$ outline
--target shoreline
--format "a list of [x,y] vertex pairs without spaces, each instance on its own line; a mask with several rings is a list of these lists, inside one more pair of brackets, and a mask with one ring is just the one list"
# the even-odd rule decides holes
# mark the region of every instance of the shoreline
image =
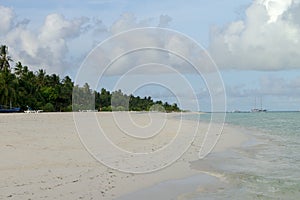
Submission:
[[[232,125],[226,125],[225,130],[224,137],[221,136],[220,140],[211,153],[204,158],[198,158],[195,160],[190,160],[187,170],[188,169],[196,172],[182,177],[173,177],[170,179],[161,181],[148,187],[138,189],[132,192],[120,196],[117,200],[136,200],[143,199],[147,200],[156,199],[187,199],[191,198],[195,195],[200,192],[218,192],[224,190],[229,187],[228,182],[223,174],[219,171],[213,170],[211,163],[210,156],[214,157],[216,155],[229,155],[232,153],[229,151],[236,149],[242,149],[254,145],[259,144],[254,136],[246,135],[243,131],[248,130],[241,127],[236,126]],[[234,132],[229,138],[230,131],[232,134],[232,131],[242,131],[240,133]],[[228,143],[229,141],[233,141],[232,143]]]
[[[147,188],[163,182],[181,179],[198,175],[203,177],[210,176],[190,167],[192,161],[199,160],[198,155],[203,137],[203,130],[205,130],[207,124],[201,122],[200,133],[187,151],[175,163],[161,170],[145,174],[133,174],[120,172],[109,168],[97,161],[86,151],[77,134],[73,119],[73,113],[42,113],[34,114],[18,113],[14,114],[0,115],[0,122],[6,125],[0,132],[1,159],[5,161],[0,164],[0,175],[1,179],[0,192],[0,197],[5,199],[9,197],[33,199],[40,198],[50,199],[57,198],[61,199],[88,198],[95,198],[110,199],[124,196]],[[223,151],[229,148],[239,147],[241,144],[249,139],[245,134],[235,132],[234,135],[229,127],[225,127],[224,132],[221,137],[219,142],[215,148],[214,152]],[[178,124],[178,120],[172,117],[180,113],[167,113],[169,126],[166,127],[166,136],[162,137],[167,141],[172,131],[170,132],[172,126]],[[101,113],[95,113],[101,120],[106,122],[108,130],[115,130],[111,128],[111,114],[107,113]],[[131,113],[137,122],[147,124],[148,122],[147,114],[139,113]],[[121,138],[112,138],[119,142],[124,147],[131,147],[135,150],[141,150],[141,145],[131,146],[128,141]],[[195,123],[191,121],[185,120],[182,122],[185,131],[193,128]],[[154,116],[159,117],[156,113]]]

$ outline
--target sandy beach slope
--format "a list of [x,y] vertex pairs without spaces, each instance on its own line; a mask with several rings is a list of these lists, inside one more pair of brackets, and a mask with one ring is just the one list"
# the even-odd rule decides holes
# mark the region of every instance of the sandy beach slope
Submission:
[[[153,172],[137,174],[124,172],[109,168],[94,158],[82,143],[76,129],[72,113],[50,113],[28,114],[0,114],[0,199],[91,199],[113,199],[138,190],[169,180],[174,180],[203,173],[190,168],[190,162],[197,160],[200,148],[208,125],[204,123],[200,123],[196,138],[187,150],[176,162],[169,166]],[[124,136],[123,128],[131,133],[134,129],[128,121],[124,120],[126,113],[96,113],[95,115],[109,139],[121,148],[131,152],[154,152],[163,147],[174,138],[179,136],[183,138],[187,132],[194,131],[197,124],[192,121],[179,120],[174,113],[168,114],[152,114],[151,118],[147,113],[131,113],[130,118],[140,130],[150,124],[164,122],[162,128],[157,131],[157,135],[151,137],[151,131],[134,132],[135,137],[145,137],[144,139],[138,138],[133,139],[128,135]],[[240,146],[242,142],[248,140],[247,136],[232,131],[226,127],[214,151],[222,151],[228,148]],[[118,161],[123,170],[122,157],[110,158],[114,162]],[[158,163],[165,163],[166,155],[157,158]],[[143,163],[131,161],[130,166],[142,166]],[[117,127],[114,114],[120,120]],[[184,148],[179,141],[177,149]],[[95,140],[95,145],[101,142]],[[111,151],[108,147],[105,152]],[[148,167],[153,170],[153,165]],[[178,134],[179,125],[181,128]]]

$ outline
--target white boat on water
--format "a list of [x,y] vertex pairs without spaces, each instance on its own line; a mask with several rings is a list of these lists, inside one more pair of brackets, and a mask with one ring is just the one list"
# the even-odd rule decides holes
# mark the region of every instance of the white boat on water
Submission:
[[267,110],[262,108],[262,96],[260,99],[260,104],[261,108],[260,109],[256,107],[256,96],[255,99],[255,106],[252,110],[251,108],[251,112],[267,112]]
[[253,108],[255,109],[251,109],[251,112],[267,112],[267,110],[265,109],[259,109]]

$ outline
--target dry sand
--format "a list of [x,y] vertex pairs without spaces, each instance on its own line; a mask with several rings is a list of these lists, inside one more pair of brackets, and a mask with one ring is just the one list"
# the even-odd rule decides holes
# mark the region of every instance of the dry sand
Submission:
[[[0,114],[0,121],[0,199],[78,199],[114,199],[121,196],[165,181],[183,178],[202,173],[202,172],[190,168],[190,162],[198,159],[198,154],[208,125],[201,122],[196,138],[188,150],[173,164],[160,170],[151,173],[139,174],[121,172],[110,168],[98,161],[89,153],[81,142],[76,129],[72,113],[50,113],[28,114]],[[135,129],[124,119],[116,128],[113,113],[95,113],[103,129],[108,134],[110,139],[120,147],[135,152],[153,152],[167,144],[169,140],[179,135],[183,138],[186,131],[194,131],[197,124],[192,121],[181,121],[175,118],[177,114],[152,114],[152,122],[147,113],[130,113],[131,119],[142,129],[151,123],[159,123],[166,120],[163,128],[158,130],[160,134],[138,142],[124,135],[119,127],[123,127],[130,132]],[[226,126],[214,151],[221,151],[239,146],[249,138],[245,135],[233,131]],[[134,132],[135,136],[147,137],[151,136],[151,131],[141,134]],[[126,113],[114,113],[120,119],[125,118]],[[159,162],[164,163],[165,158],[161,155]],[[141,164],[132,162],[132,166]],[[177,133],[179,125],[182,129]],[[180,146],[177,148],[185,148]]]

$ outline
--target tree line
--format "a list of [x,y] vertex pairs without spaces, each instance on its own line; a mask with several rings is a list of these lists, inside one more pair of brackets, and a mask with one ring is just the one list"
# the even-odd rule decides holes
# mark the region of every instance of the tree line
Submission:
[[58,74],[47,74],[45,70],[41,69],[35,72],[31,71],[28,66],[23,66],[21,62],[16,62],[14,68],[10,67],[11,58],[8,54],[8,48],[4,45],[0,45],[0,105],[19,107],[23,110],[27,110],[29,107],[35,110],[43,110],[47,112],[60,112],[84,110],[115,111],[155,111],[178,112],[180,110],[176,103],[170,105],[168,102],[154,101],[150,96],[144,97],[124,94],[121,90],[111,92],[103,88],[99,91],[92,90],[87,83],[82,86],[76,85],[68,75],[61,79]]

